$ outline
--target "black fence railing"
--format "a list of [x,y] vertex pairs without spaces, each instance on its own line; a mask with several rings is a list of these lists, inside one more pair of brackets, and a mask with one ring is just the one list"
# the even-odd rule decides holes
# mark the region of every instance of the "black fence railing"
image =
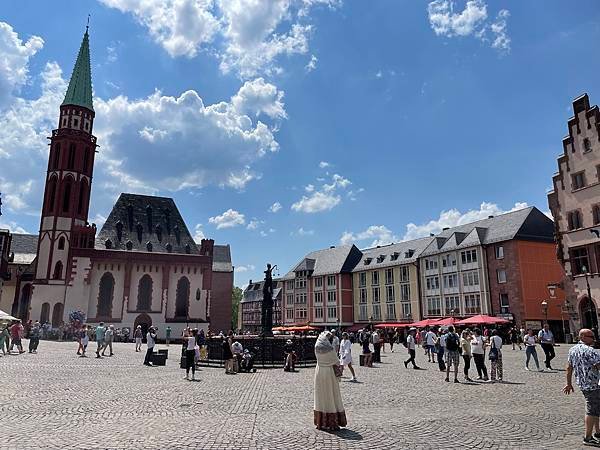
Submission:
[[[244,349],[248,349],[254,355],[254,367],[268,368],[283,367],[285,363],[285,354],[284,349],[288,336],[266,338],[254,336],[236,336],[234,340],[240,342]],[[297,357],[296,367],[314,367],[316,364],[316,357],[314,351],[316,337],[295,337],[290,339],[292,342],[293,349]],[[208,366],[217,366],[219,367],[224,365],[223,354],[223,340],[220,338],[211,338],[206,340],[206,344],[207,348],[206,357],[198,362],[199,365]]]

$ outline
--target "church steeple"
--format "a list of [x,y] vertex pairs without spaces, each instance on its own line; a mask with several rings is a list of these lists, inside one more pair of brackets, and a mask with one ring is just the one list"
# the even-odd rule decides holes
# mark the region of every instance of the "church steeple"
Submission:
[[61,105],[73,105],[83,107],[93,111],[92,88],[90,58],[88,30],[86,26],[86,31],[84,35],[64,100]]

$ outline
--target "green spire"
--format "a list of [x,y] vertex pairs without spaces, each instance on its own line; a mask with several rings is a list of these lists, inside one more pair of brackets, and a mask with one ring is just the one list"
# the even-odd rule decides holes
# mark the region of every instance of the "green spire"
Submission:
[[89,40],[88,32],[86,26],[86,31],[84,35],[76,62],[74,67],[65,98],[62,105],[74,105],[84,107],[93,111],[91,72],[90,63]]

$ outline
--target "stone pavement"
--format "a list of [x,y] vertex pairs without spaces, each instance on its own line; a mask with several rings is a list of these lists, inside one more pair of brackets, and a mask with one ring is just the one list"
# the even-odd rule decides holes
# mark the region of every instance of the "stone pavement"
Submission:
[[[382,353],[382,363],[375,368],[356,368],[360,383],[351,383],[344,377],[341,387],[349,423],[347,429],[335,434],[316,430],[312,423],[313,369],[303,369],[297,373],[287,373],[279,369],[260,370],[254,374],[225,375],[221,368],[204,368],[197,373],[202,381],[194,383],[185,381],[176,356],[181,347],[170,345],[171,354],[166,367],[149,368],[142,365],[144,353],[135,353],[133,344],[115,344],[115,357],[101,359],[76,357],[76,343],[41,341],[38,354],[0,357],[0,424],[0,448],[26,449],[31,448],[67,449],[116,448],[149,449],[185,448],[262,450],[269,449],[457,449],[475,448],[498,449],[580,449],[582,433],[583,399],[579,391],[567,397],[561,393],[565,372],[541,373],[524,371],[524,351],[504,350],[505,384],[448,384],[443,381],[444,376],[417,351],[417,363],[428,370],[418,371],[404,368],[401,360],[407,357],[403,346],[396,346],[396,353]],[[564,366],[568,346],[557,347],[556,367]],[[356,363],[359,348],[354,345]]]

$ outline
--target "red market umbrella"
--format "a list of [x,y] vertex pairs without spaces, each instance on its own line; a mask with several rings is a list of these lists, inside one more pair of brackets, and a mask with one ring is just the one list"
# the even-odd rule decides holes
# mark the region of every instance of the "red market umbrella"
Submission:
[[439,319],[425,319],[414,323],[405,325],[406,326],[408,326],[418,328],[423,328],[423,327],[435,325],[436,323]]
[[395,328],[406,327],[412,324],[404,323],[382,323],[374,325],[375,328]]
[[447,325],[445,326],[453,325],[458,322],[459,322],[459,320],[453,317],[450,317],[446,318],[440,319],[436,321],[431,325]]
[[485,315],[476,315],[460,321],[454,322],[458,325],[482,324],[502,324],[510,322],[502,318]]

